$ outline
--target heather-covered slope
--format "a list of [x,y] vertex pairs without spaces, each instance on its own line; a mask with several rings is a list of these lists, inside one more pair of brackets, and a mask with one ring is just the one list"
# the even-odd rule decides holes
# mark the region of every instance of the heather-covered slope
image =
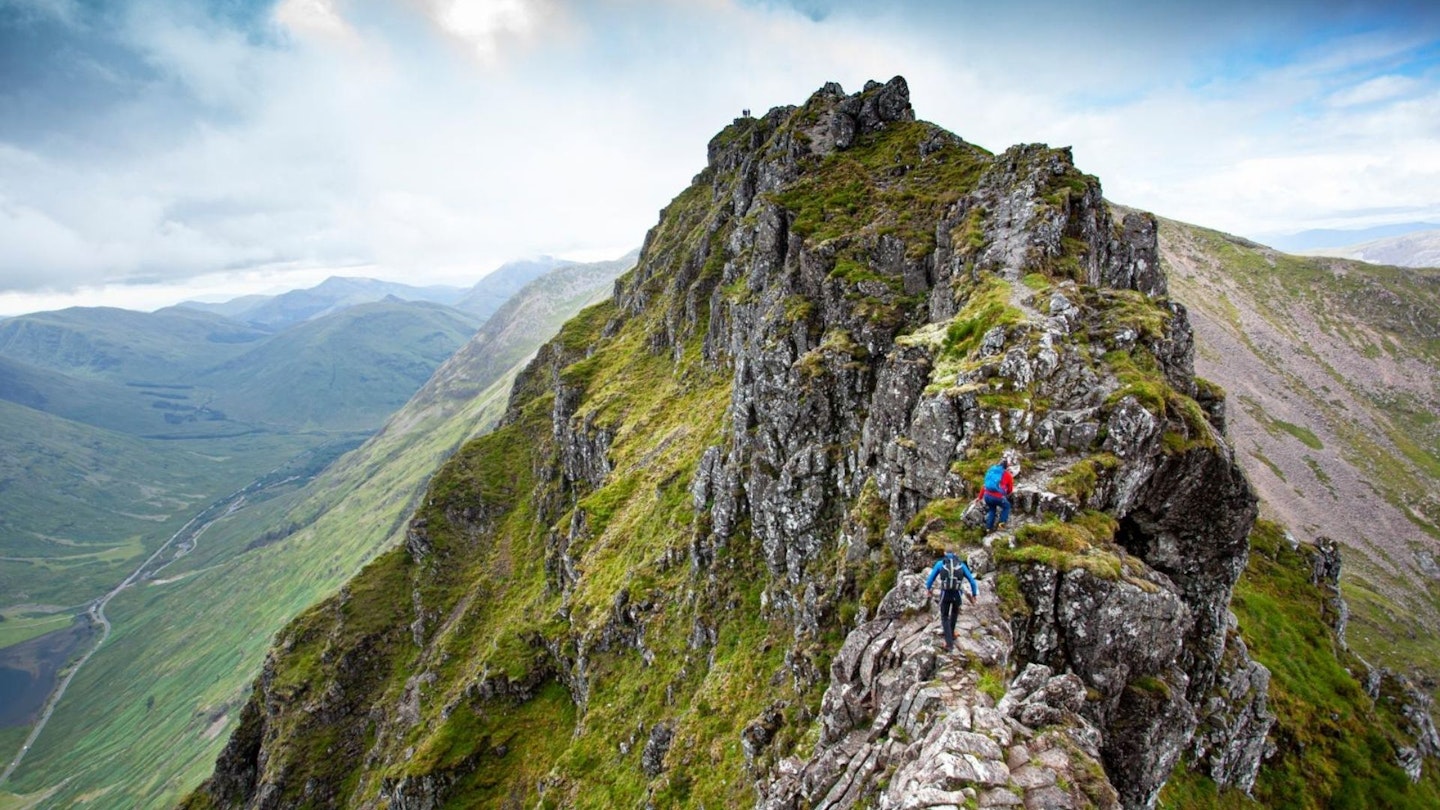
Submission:
[[1196,369],[1229,391],[1229,427],[1239,460],[1261,497],[1262,510],[1309,543],[1327,535],[1346,548],[1345,595],[1354,612],[1347,638],[1355,651],[1374,664],[1419,674],[1433,692],[1440,661],[1440,573],[1440,403],[1440,271],[1378,266],[1340,259],[1291,256],[1204,228],[1161,220],[1160,245],[1175,296],[1189,307],[1196,332]]
[[[814,806],[995,804],[1006,796],[1048,806],[1146,806],[1180,762],[1222,784],[1250,787],[1266,748],[1268,671],[1251,660],[1229,621],[1229,592],[1244,567],[1255,498],[1220,435],[1221,392],[1193,376],[1187,312],[1166,298],[1151,216],[1111,217],[1096,180],[1075,170],[1067,151],[1027,145],[993,155],[913,117],[903,79],[850,96],[829,84],[803,105],[737,121],[710,142],[708,165],[665,211],[613,298],[573,319],[518,379],[502,426],[461,450],[434,479],[401,548],[380,556],[342,590],[283,630],[214,774],[190,806]],[[983,598],[963,626],[964,660],[939,655],[913,574],[945,543],[964,546],[982,577]],[[987,539],[961,516],[983,470],[1009,448],[1024,465],[1016,525]]]

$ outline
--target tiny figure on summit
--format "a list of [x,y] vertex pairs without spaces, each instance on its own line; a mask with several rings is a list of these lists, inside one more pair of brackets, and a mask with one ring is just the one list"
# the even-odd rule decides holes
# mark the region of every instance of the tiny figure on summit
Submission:
[[1004,529],[1009,520],[1011,507],[1010,497],[1014,490],[1013,476],[1010,469],[1011,461],[1007,455],[986,471],[981,491],[977,496],[977,501],[982,501],[986,510],[985,526],[987,534],[997,529],[996,519],[998,510],[998,529]]
[[963,578],[969,581],[971,592],[966,595],[973,605],[978,594],[978,588],[975,578],[965,562],[956,555],[953,547],[947,547],[943,557],[933,565],[925,586],[933,597],[937,578],[941,593],[940,600],[940,612],[945,652],[950,652],[955,645],[954,632],[961,604]]

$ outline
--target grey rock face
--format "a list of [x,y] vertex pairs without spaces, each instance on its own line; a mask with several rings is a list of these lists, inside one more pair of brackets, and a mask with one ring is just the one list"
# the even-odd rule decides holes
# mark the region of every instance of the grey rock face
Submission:
[[1253,787],[1261,762],[1272,751],[1267,735],[1275,720],[1267,702],[1270,673],[1261,663],[1250,660],[1243,641],[1237,635],[1228,638],[1220,674],[1198,713],[1204,719],[1195,732],[1191,745],[1191,759],[1204,772],[1219,783],[1233,785],[1247,792]]
[[642,768],[646,774],[653,777],[661,773],[664,767],[664,758],[669,748],[673,735],[673,729],[665,724],[658,724],[653,727],[641,757]]
[[[868,802],[883,808],[946,807],[978,802],[978,806],[1117,807],[1116,794],[1101,774],[1097,744],[1101,734],[1076,712],[1085,701],[1084,685],[1072,674],[1053,676],[1049,668],[1032,664],[1012,683],[998,704],[980,688],[980,671],[1006,665],[1011,645],[1009,629],[998,610],[991,586],[983,588],[978,603],[964,607],[957,625],[958,656],[937,650],[936,620],[920,574],[904,575],[884,599],[875,619],[852,630],[831,667],[831,682],[821,706],[821,740],[811,759],[782,761],[777,779],[761,786],[760,808],[853,807]],[[888,772],[888,786],[878,782]]]
[[820,91],[837,101],[825,117],[822,126],[829,137],[821,142],[840,150],[851,148],[858,136],[880,130],[888,123],[899,121],[913,121],[915,116],[910,104],[908,85],[903,77],[898,76],[882,86],[874,81],[868,84],[863,92],[846,98],[837,84],[828,84]]
[[1348,604],[1342,595],[1340,588],[1340,579],[1342,571],[1342,561],[1339,546],[1332,538],[1321,537],[1316,540],[1316,553],[1313,560],[1314,566],[1311,577],[1311,583],[1316,585],[1326,594],[1325,609],[1325,619],[1335,631],[1342,650],[1348,648],[1346,637],[1349,614]]
[[1157,220],[1149,213],[1133,212],[1125,216],[1117,233],[1112,236],[1108,246],[1110,261],[1104,264],[1099,279],[1101,285],[1124,289],[1135,289],[1151,296],[1167,295],[1166,279],[1159,265],[1157,245]]
[[1099,718],[1111,712],[1126,686],[1139,677],[1161,677],[1178,657],[1184,636],[1192,622],[1190,613],[1173,587],[1148,590],[1128,581],[1103,579],[1081,569],[1062,573],[1045,566],[1035,566],[1020,573],[1019,583],[1028,603],[1040,607],[1021,623],[1017,650],[1022,660],[1044,663],[1055,669],[1074,668],[1088,687],[1099,692],[1101,706],[1095,711]]
[[[1117,519],[1127,578],[1112,579],[1037,565],[1014,568],[1031,615],[1016,628],[1012,651],[990,653],[997,660],[1045,664],[1100,696],[1075,709],[1028,702],[1012,720],[1043,724],[1069,712],[1095,730],[1095,749],[1125,806],[1148,806],[1198,728],[1204,730],[1205,769],[1223,783],[1249,786],[1270,720],[1263,701],[1265,673],[1225,641],[1229,596],[1243,565],[1256,500],[1216,431],[1224,403],[1200,404],[1206,422],[1196,426],[1127,394],[1099,359],[1103,351],[1146,352],[1179,395],[1199,395],[1193,376],[1193,342],[1185,309],[1169,301],[1156,250],[1154,217],[1136,213],[1114,223],[1096,182],[1075,172],[1069,152],[1033,145],[1011,148],[986,167],[975,189],[937,223],[934,253],[920,258],[888,235],[862,247],[871,273],[924,300],[905,321],[866,318],[852,302],[858,295],[888,300],[892,287],[869,281],[851,290],[833,274],[838,242],[812,243],[789,231],[790,214],[762,194],[800,176],[802,159],[852,148],[867,134],[913,118],[904,81],[898,79],[851,96],[829,84],[806,103],[814,122],[800,139],[783,133],[771,115],[752,126],[760,135],[711,147],[711,168],[734,167],[741,180],[713,192],[749,218],[726,237],[727,260],[710,303],[704,355],[733,369],[730,442],[702,458],[691,491],[710,510],[710,535],[698,538],[692,558],[702,565],[747,516],[774,578],[767,603],[802,628],[818,628],[824,619],[799,589],[817,575],[810,568],[842,529],[848,502],[872,479],[890,517],[884,536],[894,557],[906,566],[924,557],[905,525],[932,500],[970,497],[977,482],[960,479],[953,467],[984,441],[1061,454],[1054,466],[1104,450],[1115,458],[1081,502],[1049,490],[1044,476],[1017,494],[1017,520],[1072,519],[1082,509],[1106,510]],[[779,807],[800,796],[845,804],[855,801],[865,779],[899,761],[898,743],[855,742],[856,731],[888,718],[879,707],[905,696],[897,683],[920,683],[934,663],[882,606],[881,616],[857,629],[835,660],[822,712],[821,739],[828,753],[794,767],[762,804]],[[951,291],[984,272],[1016,282],[1012,299],[1028,322],[991,328],[978,340],[977,359],[950,379],[937,379],[943,331],[926,333],[926,322],[946,323],[965,303]],[[1139,292],[1166,312],[1160,331],[1104,326],[1109,299],[1091,289]],[[1017,281],[1027,273],[1052,271],[1072,261],[1078,282],[1060,283],[1039,303]],[[1028,399],[1004,409],[985,405],[982,393],[1025,390]],[[743,282],[748,293],[741,301],[726,300],[717,290]],[[784,306],[795,296],[813,304],[797,319]],[[978,236],[959,246],[951,235],[979,222]],[[1177,453],[1166,446],[1167,434],[1177,434],[1193,446]],[[943,799],[961,779],[953,774],[936,787]],[[932,151],[949,141],[938,134],[924,141]],[[638,300],[638,280],[618,300]]]

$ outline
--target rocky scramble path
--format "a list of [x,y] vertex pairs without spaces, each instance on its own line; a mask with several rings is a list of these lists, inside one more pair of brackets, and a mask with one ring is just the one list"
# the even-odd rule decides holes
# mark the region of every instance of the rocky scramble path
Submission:
[[[1099,762],[1100,733],[1076,713],[1085,700],[1085,685],[1073,673],[1054,677],[1048,667],[1033,665],[1005,685],[1013,642],[996,597],[993,574],[985,572],[976,605],[965,604],[957,624],[957,653],[943,653],[935,603],[924,589],[922,574],[905,574],[881,603],[876,616],[852,631],[831,666],[832,683],[822,702],[820,739],[809,761],[791,757],[779,763],[780,777],[757,806],[770,810],[810,807],[820,810],[868,805],[896,809],[980,807],[1068,808],[1120,806]],[[977,549],[971,557],[980,569],[988,567],[988,553]]]

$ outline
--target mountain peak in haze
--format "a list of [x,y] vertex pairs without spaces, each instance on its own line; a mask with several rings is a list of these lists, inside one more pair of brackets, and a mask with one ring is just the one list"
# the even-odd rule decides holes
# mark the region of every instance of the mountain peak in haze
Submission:
[[1291,233],[1259,235],[1258,240],[1266,245],[1285,252],[1300,254],[1319,251],[1323,249],[1340,248],[1425,230],[1440,228],[1440,224],[1429,222],[1408,222],[1353,229],[1314,229]]
[[1327,246],[1304,251],[1304,255],[1323,256],[1353,259],[1374,264],[1421,268],[1428,267],[1440,267],[1440,227],[1357,243],[1333,247]]
[[382,300],[388,296],[407,301],[425,301],[447,305],[468,313],[483,321],[527,283],[553,269],[575,263],[548,256],[509,261],[483,277],[468,289],[439,285],[420,287],[365,277],[332,276],[312,287],[294,290],[272,296],[249,295],[219,303],[188,301],[171,308],[198,310],[214,313],[257,327],[276,330],[360,304]]

